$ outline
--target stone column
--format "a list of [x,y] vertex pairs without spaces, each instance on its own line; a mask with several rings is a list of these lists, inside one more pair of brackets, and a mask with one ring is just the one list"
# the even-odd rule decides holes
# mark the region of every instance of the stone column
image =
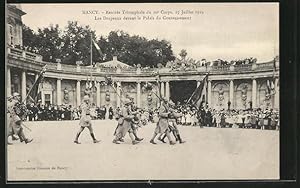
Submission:
[[170,92],[169,81],[167,81],[166,84],[166,97],[168,101],[170,98]]
[[275,78],[275,82],[274,85],[275,89],[274,102],[274,107],[275,109],[279,109],[280,98],[279,94],[280,96],[280,92],[278,84],[279,86],[279,79],[277,78]]
[[210,95],[212,95],[211,90],[212,90],[211,85],[211,80],[208,81],[208,85],[207,88],[208,86],[207,100],[209,106],[211,109],[211,100],[212,96]]
[[234,108],[235,104],[234,106],[234,85],[233,80],[230,80],[229,93],[229,99],[231,103],[231,109]]
[[97,91],[96,96],[96,103],[97,107],[100,107],[101,103],[101,97],[100,88],[101,90],[100,86],[100,82],[97,82],[96,85],[97,90],[96,93]]
[[257,83],[256,79],[252,79],[252,108],[256,108],[257,106]]
[[165,87],[164,82],[161,82],[161,89],[160,87],[161,91],[161,97],[164,97],[165,96],[165,92],[164,87]]
[[22,102],[26,97],[26,72],[24,71],[22,71],[21,84],[21,92]]
[[120,92],[121,87],[121,83],[119,80],[117,83],[117,107],[121,107],[121,97],[120,99],[121,95],[121,90]]
[[137,107],[139,107],[140,109],[141,105],[141,82],[137,82]]
[[61,105],[62,103],[61,88],[61,80],[63,79],[59,78],[57,80],[57,105]]
[[[157,96],[160,96],[160,86],[158,82],[157,89],[155,91]],[[154,97],[154,93],[153,96],[152,94],[153,98],[155,98],[157,102],[157,108],[161,107],[160,106],[160,101],[155,95]]]
[[43,89],[41,92],[42,97],[41,95],[42,100],[42,104],[45,104],[45,97]]
[[81,103],[81,90],[80,92],[81,89],[80,84],[80,80],[77,80],[76,88],[76,92],[77,96],[76,94],[77,105],[78,107]]
[[7,97],[11,96],[12,92],[11,94],[11,72],[10,67],[7,67]]

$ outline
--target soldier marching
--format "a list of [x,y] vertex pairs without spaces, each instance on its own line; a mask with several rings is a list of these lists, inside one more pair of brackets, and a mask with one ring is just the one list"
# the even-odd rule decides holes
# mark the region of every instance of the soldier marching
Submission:
[[[12,140],[19,140],[13,135],[17,135],[19,138],[20,142],[23,142],[27,144],[33,141],[33,139],[30,139],[25,136],[24,131],[22,126],[24,117],[26,117],[26,106],[20,102],[20,97],[19,93],[14,92],[12,96],[8,102],[7,121],[8,119],[7,126],[8,124],[7,133],[8,138],[12,136]],[[12,143],[8,141],[8,145],[12,145]]]
[[77,131],[76,137],[74,141],[74,143],[78,144],[82,144],[78,141],[80,135],[85,128],[88,128],[91,136],[93,140],[93,143],[97,143],[100,142],[100,141],[96,139],[93,131],[91,119],[90,112],[90,97],[87,95],[86,94],[83,98],[83,101],[80,106],[81,110],[81,118],[79,123],[80,127],[78,133]]
[[172,145],[177,144],[171,138],[170,134],[171,130],[169,126],[169,120],[170,115],[173,111],[173,109],[171,108],[169,108],[168,101],[166,98],[163,98],[161,102],[161,104],[159,110],[159,120],[157,123],[157,125],[154,131],[153,136],[150,141],[150,143],[155,144],[157,143],[153,140],[155,139],[157,135],[161,134],[165,134],[169,141],[170,145]]
[[133,111],[133,101],[129,99],[125,99],[124,104],[124,106],[120,111],[118,115],[118,124],[114,134],[115,138],[113,139],[113,143],[118,144],[120,144],[120,142],[124,142],[123,138],[125,137],[127,133],[128,133],[133,145],[137,144],[144,139],[137,136],[137,129],[138,127],[135,121],[136,120],[136,116],[138,113],[138,111]]

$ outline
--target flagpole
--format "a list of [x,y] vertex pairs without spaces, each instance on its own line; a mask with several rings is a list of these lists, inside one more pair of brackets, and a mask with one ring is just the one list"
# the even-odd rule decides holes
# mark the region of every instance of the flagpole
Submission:
[[24,103],[27,99],[33,88],[37,83],[37,82],[39,79],[41,75],[42,77],[42,74],[46,71],[45,68],[46,70],[46,65],[45,65],[42,70],[39,74],[38,80],[37,78],[35,81],[32,86],[30,90],[28,92],[25,98],[26,99],[23,99],[22,103]]
[[92,68],[92,33],[90,33],[91,40],[90,43],[90,51],[91,49],[90,56],[90,64]]

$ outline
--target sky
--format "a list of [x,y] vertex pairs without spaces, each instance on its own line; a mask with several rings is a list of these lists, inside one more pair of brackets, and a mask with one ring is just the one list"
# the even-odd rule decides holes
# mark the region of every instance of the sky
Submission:
[[[122,30],[132,35],[139,35],[151,39],[167,40],[171,42],[173,51],[176,56],[180,53],[181,49],[186,49],[189,58],[200,60],[204,58],[208,60],[217,60],[215,59],[232,60],[253,57],[258,59],[258,62],[264,62],[272,60],[277,55],[279,55],[279,3],[187,3],[157,4],[151,3],[129,4],[97,4],[21,4],[21,8],[27,14],[22,17],[23,23],[35,31],[39,28],[47,27],[51,24],[58,24],[62,29],[66,26],[68,21],[77,21],[82,25],[90,25],[93,30],[95,30],[98,37],[108,35],[110,31],[118,30]],[[113,20],[115,21],[103,20],[104,17],[114,17],[135,16],[131,14],[122,14],[122,10],[131,11],[151,11],[152,15],[155,19],[157,15],[161,17],[166,16],[180,16],[181,12],[193,11],[193,13],[182,15],[192,18],[189,20],[151,20],[143,19],[146,14],[138,14],[143,18],[140,20]],[[88,14],[83,14],[87,11],[98,11],[98,15]],[[101,20],[95,20],[95,16],[103,19]],[[174,14],[175,11],[179,11],[179,15]],[[171,10],[172,14],[166,15]],[[116,14],[117,10],[121,14]],[[153,14],[156,10],[158,14]]]

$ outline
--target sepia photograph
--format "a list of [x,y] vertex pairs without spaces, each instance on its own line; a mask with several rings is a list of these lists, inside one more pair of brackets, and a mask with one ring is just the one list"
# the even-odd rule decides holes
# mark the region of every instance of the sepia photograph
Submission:
[[18,4],[6,3],[5,33],[6,53],[5,59],[6,77],[6,179],[8,183],[46,181],[115,181],[206,180],[280,180],[280,110],[279,93],[280,89],[279,36],[279,3],[79,3],[52,3]]

